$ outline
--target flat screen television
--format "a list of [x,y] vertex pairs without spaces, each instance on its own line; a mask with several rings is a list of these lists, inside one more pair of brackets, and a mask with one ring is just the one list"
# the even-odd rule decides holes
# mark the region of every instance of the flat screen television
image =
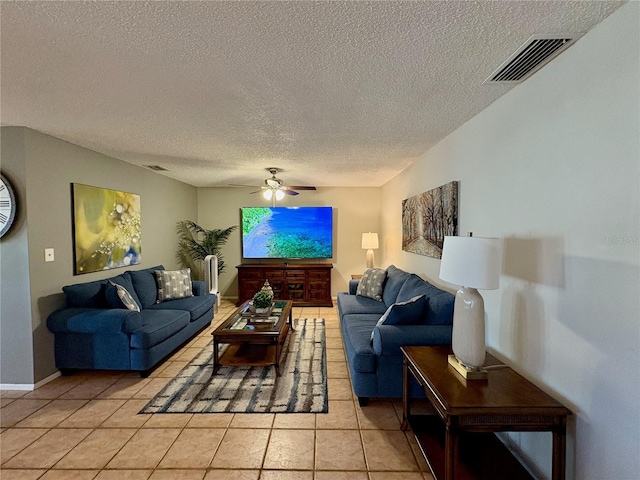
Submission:
[[241,212],[242,236],[242,255],[244,259],[324,259],[332,257],[332,242],[333,238],[332,215],[332,207],[242,207]]

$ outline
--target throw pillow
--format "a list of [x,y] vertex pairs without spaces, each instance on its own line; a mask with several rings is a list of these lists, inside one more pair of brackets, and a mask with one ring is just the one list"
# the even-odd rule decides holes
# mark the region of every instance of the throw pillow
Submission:
[[174,271],[162,270],[158,270],[154,271],[157,281],[158,289],[157,304],[165,301],[184,298],[193,296],[191,279],[190,274],[190,269],[186,269]]
[[132,311],[140,312],[140,308],[128,290],[124,287],[109,280],[106,291],[107,304],[112,308],[126,308]]
[[[423,323],[423,316],[428,300],[425,295],[420,295],[414,297],[409,300],[391,305],[377,322],[376,326],[385,325],[415,325]],[[371,337],[372,343],[374,334],[372,330]]]
[[356,295],[358,295],[374,299],[378,301],[382,302],[382,296],[383,288],[386,277],[387,270],[375,268],[367,268],[365,271],[357,287]]

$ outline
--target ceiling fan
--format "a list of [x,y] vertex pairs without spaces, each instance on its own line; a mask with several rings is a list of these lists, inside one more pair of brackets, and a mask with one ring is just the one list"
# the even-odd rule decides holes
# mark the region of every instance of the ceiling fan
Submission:
[[[276,177],[276,174],[282,170],[274,167],[265,168],[271,175],[271,177],[264,180],[265,185],[260,187],[260,190],[253,191],[251,194],[262,192],[265,199],[274,201],[283,199],[285,195],[295,196],[299,194],[298,190],[316,190],[316,186],[288,186],[284,185],[282,180]],[[249,186],[247,185],[235,185],[238,186]]]

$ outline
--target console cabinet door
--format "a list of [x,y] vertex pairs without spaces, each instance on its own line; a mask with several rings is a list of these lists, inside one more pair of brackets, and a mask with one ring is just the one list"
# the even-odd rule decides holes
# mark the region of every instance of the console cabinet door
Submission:
[[286,270],[286,294],[288,299],[291,300],[300,302],[306,300],[305,295],[306,275],[304,269]]
[[327,298],[331,299],[331,274],[330,270],[324,269],[308,270],[307,287],[307,300],[313,303],[326,301]]
[[[264,279],[268,280],[271,286],[274,293],[274,298],[283,300],[288,299],[285,294],[284,281],[284,269],[273,269],[266,270],[265,268],[264,273]],[[263,281],[260,288],[264,285],[264,280]]]
[[253,294],[262,288],[263,282],[262,278],[263,274],[260,269],[250,268],[245,269],[239,269],[238,276],[238,305],[251,298],[252,298]]

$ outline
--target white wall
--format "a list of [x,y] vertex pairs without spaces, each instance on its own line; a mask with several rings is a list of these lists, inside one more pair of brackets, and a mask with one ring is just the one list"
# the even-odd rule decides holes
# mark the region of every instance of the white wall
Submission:
[[[334,296],[340,291],[346,291],[350,275],[362,273],[365,265],[365,252],[361,247],[362,232],[379,231],[380,188],[357,187],[351,188],[319,187],[317,191],[305,191],[294,197],[286,197],[282,202],[278,202],[278,206],[333,206],[334,236],[333,258],[325,261],[333,264],[332,275],[332,295]],[[226,228],[232,225],[240,225],[240,207],[267,206],[272,205],[257,194],[250,194],[255,188],[198,188],[198,218],[195,222],[207,229]],[[221,293],[225,297],[237,298],[237,274],[236,265],[241,264],[241,244],[239,228],[230,238],[228,243],[222,250],[227,268],[220,278]]]
[[[455,179],[459,181],[459,233],[503,237],[505,250],[500,290],[483,292],[488,317],[486,342],[492,351],[571,409],[568,446],[568,479],[636,479],[640,473],[640,301],[640,73],[640,4],[629,2],[560,56],[431,149],[419,161],[383,187],[381,220],[385,264],[394,263],[438,284],[439,260],[401,251],[400,201]],[[543,476],[550,476],[551,434],[511,434],[511,438]]]

